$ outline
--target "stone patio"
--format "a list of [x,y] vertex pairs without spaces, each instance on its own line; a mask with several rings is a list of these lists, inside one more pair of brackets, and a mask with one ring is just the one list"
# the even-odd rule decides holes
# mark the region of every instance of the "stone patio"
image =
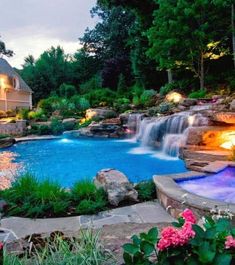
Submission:
[[[155,224],[160,223],[168,223],[174,220],[162,207],[157,201],[152,201],[124,207],[102,212],[97,215],[87,216],[68,217],[62,218],[40,219],[34,219],[14,217],[6,218],[1,220],[1,228],[6,228],[12,230],[16,234],[17,238],[23,238],[28,235],[35,234],[50,233],[54,231],[63,231],[61,232],[71,231],[75,232],[80,230],[82,228],[92,227],[97,228],[101,228],[106,225],[110,225],[132,223],[142,224],[149,223]],[[13,238],[9,237],[8,242]]]

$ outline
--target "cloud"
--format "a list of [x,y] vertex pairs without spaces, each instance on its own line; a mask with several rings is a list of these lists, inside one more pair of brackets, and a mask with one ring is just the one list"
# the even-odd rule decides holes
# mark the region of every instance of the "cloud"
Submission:
[[33,57],[38,58],[43,51],[47,50],[52,46],[56,47],[57,46],[62,46],[65,51],[65,53],[71,54],[78,50],[81,46],[79,42],[77,41],[67,41],[55,38],[51,38],[46,36],[34,35],[30,37],[19,37],[14,40],[7,42],[7,46],[9,49],[13,49],[15,54],[12,58],[7,59],[11,65],[20,68],[24,61],[24,58],[28,56],[29,54],[35,56]]
[[14,50],[15,56],[9,60],[13,66],[19,67],[23,62],[24,57],[31,54],[37,57],[45,50],[53,46],[61,45],[67,53],[71,53],[75,51],[80,47],[78,38],[82,36],[87,27],[93,27],[97,20],[92,19],[89,12],[92,7],[95,6],[96,0],[17,0],[1,0],[0,7],[2,11],[0,18],[0,33],[8,48]]

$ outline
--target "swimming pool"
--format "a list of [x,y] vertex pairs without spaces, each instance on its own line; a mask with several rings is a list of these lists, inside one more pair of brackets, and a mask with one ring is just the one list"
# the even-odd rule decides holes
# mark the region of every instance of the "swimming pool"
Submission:
[[[130,181],[135,182],[151,179],[154,174],[161,174],[178,173],[187,171],[182,160],[168,157],[164,157],[161,153],[150,149],[142,150],[138,143],[117,140],[103,139],[90,139],[85,138],[79,139],[68,139],[47,140],[22,142],[1,151],[0,156],[4,157],[6,161],[2,167],[8,168],[14,170],[29,172],[35,175],[39,180],[47,178],[55,180],[65,187],[69,187],[78,180],[86,178],[91,179],[95,176],[98,171],[105,168],[114,168],[121,171],[127,175]],[[1,164],[5,162],[0,158],[0,170]]]
[[228,167],[226,168],[220,172],[211,176],[205,177],[199,177],[194,179],[177,181],[178,184],[184,189],[190,192],[204,197],[218,200],[223,201],[229,203],[235,203],[235,167]]

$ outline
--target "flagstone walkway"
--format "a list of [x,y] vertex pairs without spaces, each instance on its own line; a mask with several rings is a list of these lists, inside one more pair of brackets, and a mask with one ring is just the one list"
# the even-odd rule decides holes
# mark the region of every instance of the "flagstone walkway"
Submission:
[[[1,225],[0,229],[3,228],[9,229],[13,231],[17,238],[23,238],[28,235],[36,233],[50,233],[54,231],[63,231],[61,232],[71,231],[75,232],[80,230],[82,228],[92,227],[97,228],[101,228],[105,225],[109,225],[125,223],[136,223],[140,224],[149,223],[153,224],[160,223],[165,223],[172,222],[173,218],[167,213],[157,201],[152,201],[124,207],[102,212],[97,215],[87,216],[68,217],[62,218],[40,219],[34,219],[14,217],[6,218],[1,220]],[[13,239],[15,235],[11,235],[8,239],[9,240]]]

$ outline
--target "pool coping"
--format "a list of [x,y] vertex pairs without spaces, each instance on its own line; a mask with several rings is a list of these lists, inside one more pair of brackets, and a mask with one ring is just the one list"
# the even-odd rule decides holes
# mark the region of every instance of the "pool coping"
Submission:
[[47,135],[43,136],[31,135],[32,136],[21,137],[17,137],[15,138],[15,142],[17,143],[29,141],[45,140],[49,140],[60,139],[64,137],[60,135],[60,136]]
[[190,171],[185,173],[177,174],[161,175],[157,175],[153,176],[153,180],[155,184],[158,197],[160,203],[174,218],[178,217],[180,212],[187,207],[192,209],[198,217],[201,217],[209,214],[216,207],[224,211],[229,209],[231,213],[235,214],[235,203],[228,203],[194,194],[184,189],[178,185],[176,181],[182,180],[193,179],[200,177],[210,177],[212,173],[217,173],[229,166],[235,167],[235,162],[227,161],[215,161],[204,167],[203,170],[205,172]]

